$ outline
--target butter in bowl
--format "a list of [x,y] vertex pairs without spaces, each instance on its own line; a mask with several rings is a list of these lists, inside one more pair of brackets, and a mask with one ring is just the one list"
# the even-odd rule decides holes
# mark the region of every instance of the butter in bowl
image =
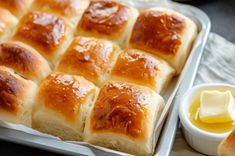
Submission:
[[235,99],[234,101],[235,93],[235,87],[230,85],[224,84],[202,84],[194,87],[190,89],[182,96],[181,103],[179,109],[179,114],[181,123],[185,138],[189,145],[196,150],[201,153],[208,155],[218,155],[217,150],[219,145],[223,139],[227,137],[232,130],[235,129]]

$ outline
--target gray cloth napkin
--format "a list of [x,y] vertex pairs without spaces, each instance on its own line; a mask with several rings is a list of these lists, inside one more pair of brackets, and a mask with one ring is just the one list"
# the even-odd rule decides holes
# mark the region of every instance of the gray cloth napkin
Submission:
[[[230,84],[235,85],[235,45],[218,35],[213,33],[210,33],[207,43],[207,44],[204,50],[195,81],[194,85],[197,85],[203,83],[226,83]],[[202,156],[202,154],[200,154],[188,146],[184,139],[180,129],[179,129],[177,133],[175,141],[172,152],[172,156]]]

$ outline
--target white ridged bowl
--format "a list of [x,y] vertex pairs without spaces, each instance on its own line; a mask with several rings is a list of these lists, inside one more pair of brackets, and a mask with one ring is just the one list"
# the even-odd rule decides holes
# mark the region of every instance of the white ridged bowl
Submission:
[[190,106],[196,98],[199,98],[200,94],[203,90],[213,90],[222,89],[231,90],[235,90],[235,86],[230,85],[226,84],[203,84],[194,87],[190,89],[182,96],[181,101],[179,108],[179,114],[180,120],[182,124],[182,127],[185,138],[189,145],[197,151],[204,154],[209,155],[217,155],[217,150],[218,146],[223,139],[227,136],[228,136],[230,132],[222,133],[216,133],[208,132],[199,128],[192,124],[190,120],[189,119],[189,108]]

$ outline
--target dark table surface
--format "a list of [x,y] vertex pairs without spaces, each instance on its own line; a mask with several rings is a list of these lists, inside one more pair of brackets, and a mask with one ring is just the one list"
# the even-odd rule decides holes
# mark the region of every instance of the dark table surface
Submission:
[[189,4],[193,5],[201,9],[205,12],[206,12],[209,17],[210,17],[212,25],[212,27],[211,31],[216,33],[222,36],[228,40],[234,43],[235,43],[235,0],[194,0],[194,2]]
[[[212,30],[210,31],[217,33],[222,36],[226,38],[228,40],[234,43],[235,43],[235,0],[194,0],[194,3],[190,2],[190,4],[195,6],[201,9],[207,13],[211,20],[212,24]],[[21,155],[28,156],[26,155],[41,156],[59,156],[59,154],[54,153],[25,146],[8,142],[2,141],[0,141],[0,156],[6,155],[9,156],[17,156]]]

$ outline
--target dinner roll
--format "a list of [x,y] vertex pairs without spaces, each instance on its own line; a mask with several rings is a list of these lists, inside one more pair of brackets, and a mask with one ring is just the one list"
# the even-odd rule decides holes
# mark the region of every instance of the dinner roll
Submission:
[[1,8],[5,8],[11,12],[13,14],[18,17],[20,17],[26,13],[31,5],[31,3],[34,1],[32,0],[0,0],[0,6]]
[[14,71],[10,69],[3,66],[0,66],[0,120],[13,123],[27,125],[25,126],[31,127],[31,123],[32,119],[31,118],[32,106],[36,91],[37,87],[35,83],[29,80],[26,80],[14,73]]
[[197,33],[197,29],[196,25],[192,20],[188,18],[183,15],[171,10],[160,8],[153,8],[151,9],[145,10],[141,12],[135,24],[130,37],[129,42],[129,47],[134,48],[140,49],[154,54],[162,57],[168,61],[176,70],[178,74],[182,69],[185,63],[187,57],[190,51],[190,49],[195,38]]
[[66,47],[72,36],[70,27],[64,19],[59,17],[52,14],[45,13],[39,12],[31,12],[22,17],[20,21],[16,31],[13,37],[13,40],[17,40],[25,43],[33,47],[34,48],[49,61],[51,62],[52,60],[52,65],[54,65],[59,57],[61,56],[65,47]]
[[0,65],[3,65],[9,67],[13,69],[19,74],[27,79],[29,79],[33,80],[37,82],[39,81],[48,75],[51,71],[47,61],[36,51],[32,48],[20,42],[9,41],[4,43],[0,44]]
[[107,81],[107,74],[110,72],[111,68],[119,53],[119,47],[109,41],[107,41],[99,39],[84,37],[76,37],[68,49],[63,56],[58,66],[57,71],[84,76],[87,79],[93,82],[97,85],[100,86],[106,79]]
[[1,43],[7,40],[11,37],[12,33],[12,32],[18,21],[16,17],[11,14],[8,10],[1,8],[0,9],[0,43]]
[[84,139],[85,141],[93,144],[115,149],[125,152],[137,155],[148,155],[152,153],[155,145],[153,142],[153,131],[160,114],[164,106],[164,102],[163,98],[150,89],[146,87],[140,86],[134,84],[115,81],[110,81],[105,84],[101,89],[97,99],[95,103],[91,108],[88,115],[85,126],[84,135]]
[[136,49],[125,49],[119,56],[117,61],[114,66],[111,73],[110,79],[130,82],[149,87],[159,93],[162,89],[166,87],[169,81],[170,81],[174,74],[174,69],[168,65],[169,64],[162,59],[152,55]]
[[90,106],[91,106],[96,95],[97,89],[92,83],[86,80],[82,77],[65,74],[59,73],[53,73],[40,83],[39,89],[37,95],[37,99],[35,100],[35,104],[33,116],[33,127],[38,130],[42,132],[51,134],[65,140],[80,140],[82,139],[85,120],[87,112]]
[[99,38],[108,39],[113,41],[118,44],[122,47],[126,47],[127,38],[138,15],[138,11],[135,9],[118,2],[116,2],[113,0],[91,0],[90,4],[86,10],[85,11],[77,27],[77,32],[79,35],[96,37]]
[[72,23],[76,24],[86,8],[88,7],[89,1],[87,0],[35,0],[32,7],[32,10],[36,10],[40,11],[45,12],[56,14],[64,17],[71,21]]
[[218,148],[218,155],[221,156],[235,156],[235,129],[229,136],[222,141]]

